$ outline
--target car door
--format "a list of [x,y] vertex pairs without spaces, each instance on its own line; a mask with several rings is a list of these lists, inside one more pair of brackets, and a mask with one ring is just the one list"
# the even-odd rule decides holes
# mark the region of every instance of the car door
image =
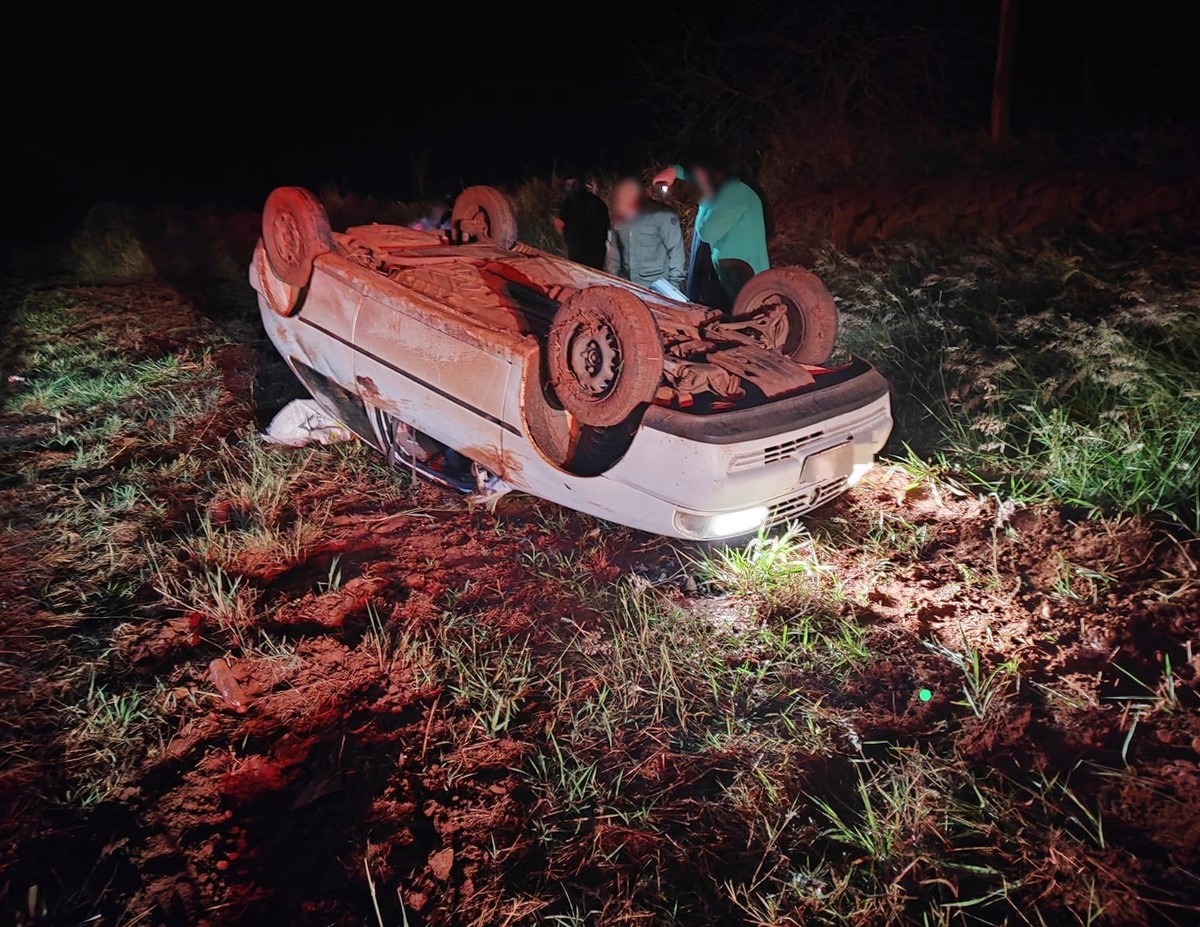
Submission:
[[387,297],[368,295],[363,300],[354,326],[356,391],[371,408],[388,414],[486,466],[500,455],[504,398],[510,363],[501,353],[488,349],[485,339],[467,337],[451,315],[443,317],[426,306],[412,305]]

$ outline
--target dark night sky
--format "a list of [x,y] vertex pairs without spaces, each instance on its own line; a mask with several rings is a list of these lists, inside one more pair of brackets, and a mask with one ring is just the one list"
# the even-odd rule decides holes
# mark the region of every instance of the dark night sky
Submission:
[[[682,30],[653,16],[691,17],[698,31],[719,34],[724,21],[693,6],[646,5],[647,23],[638,23],[634,6],[589,7],[583,30],[527,5],[507,3],[487,19],[451,8],[438,26],[417,26],[401,4],[372,11],[360,6],[325,5],[324,23],[310,25],[296,16],[297,32],[266,37],[259,26],[197,7],[169,20],[139,25],[140,40],[113,18],[51,24],[9,42],[28,44],[29,55],[7,57],[4,105],[8,144],[18,167],[10,201],[15,218],[42,226],[65,220],[98,199],[258,202],[270,187],[285,183],[337,183],[351,190],[401,196],[411,193],[410,148],[429,148],[435,185],[512,179],[558,166],[589,163],[628,168],[654,130],[654,88],[647,87],[635,59],[653,45],[670,50]],[[1026,1],[1019,20],[1015,128],[1071,129],[1193,116],[1198,75],[1193,40],[1172,4],[1152,0],[1105,15],[1101,3]],[[977,46],[956,74],[956,103],[966,126],[984,127],[997,0],[940,4]],[[619,23],[594,17],[611,12]]]

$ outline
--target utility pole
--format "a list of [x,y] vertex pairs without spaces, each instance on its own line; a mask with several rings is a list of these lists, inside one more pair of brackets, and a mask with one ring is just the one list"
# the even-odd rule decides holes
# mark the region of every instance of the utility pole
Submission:
[[990,137],[993,144],[998,144],[1007,140],[1010,132],[1011,111],[1013,51],[1015,42],[1016,22],[1018,0],[1001,0],[998,44],[996,57],[991,110],[991,126]]

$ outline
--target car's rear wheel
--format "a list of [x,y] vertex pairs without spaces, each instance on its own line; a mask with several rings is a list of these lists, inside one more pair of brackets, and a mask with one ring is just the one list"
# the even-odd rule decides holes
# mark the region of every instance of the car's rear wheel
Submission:
[[516,215],[510,202],[504,194],[493,187],[481,185],[465,188],[455,200],[451,215],[451,229],[461,240],[490,242],[505,248],[511,248],[516,243],[518,230]]
[[653,399],[663,375],[663,342],[656,321],[647,306],[630,291],[614,286],[596,286],[574,293],[559,308],[551,324],[546,350],[546,370],[561,405],[585,426],[605,427],[619,424]]
[[[298,290],[308,285],[316,258],[332,250],[332,235],[328,218],[323,206],[313,193],[301,187],[280,187],[271,192],[265,204],[262,220],[262,237],[270,268],[280,281]],[[289,314],[294,304],[286,312],[280,314]]]
[[822,364],[830,355],[837,335],[838,315],[834,299],[822,282],[812,272],[796,267],[779,267],[766,270],[752,277],[739,292],[733,308],[733,319],[745,319],[776,306],[782,306],[785,311],[787,325],[781,344],[774,346],[783,354],[799,362],[814,365]]

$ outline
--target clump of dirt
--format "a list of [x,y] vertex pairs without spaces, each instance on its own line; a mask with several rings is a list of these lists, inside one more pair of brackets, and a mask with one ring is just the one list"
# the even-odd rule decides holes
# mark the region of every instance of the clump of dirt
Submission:
[[[544,627],[564,622],[589,627],[590,609],[521,565],[525,541],[552,549],[577,526],[549,535],[534,525],[498,541],[484,514],[451,508],[434,519],[391,516],[343,523],[304,559],[282,572],[248,573],[278,605],[267,625],[300,635],[291,669],[270,658],[238,660],[233,667],[251,703],[245,718],[223,711],[198,672],[155,666],[197,697],[181,702],[171,749],[143,769],[140,794],[127,800],[131,833],[121,852],[145,879],[134,902],[185,921],[218,911],[223,922],[286,916],[303,922],[356,923],[362,916],[347,914],[346,891],[367,895],[366,875],[398,896],[413,923],[451,924],[486,914],[516,874],[540,866],[566,876],[586,868],[593,853],[619,853],[633,861],[660,858],[666,848],[647,836],[597,822],[586,843],[570,844],[543,861],[530,828],[540,811],[518,771],[534,749],[529,726],[514,738],[462,741],[463,708],[451,690],[429,686],[402,663],[381,674],[376,658],[358,643],[373,608],[395,629],[413,628],[445,618],[438,606],[450,589],[501,637],[532,640],[547,653],[558,644]],[[818,517],[853,523],[866,510],[893,513],[930,529],[921,554],[866,590],[874,659],[841,694],[811,693],[851,712],[861,741],[917,742],[952,737],[957,751],[981,768],[1009,772],[1071,770],[1086,762],[1119,769],[1128,721],[1100,700],[1127,687],[1113,660],[1135,675],[1148,673],[1196,614],[1197,594],[1157,598],[1152,583],[1186,564],[1186,550],[1142,520],[1105,526],[1070,524],[1055,510],[1016,511],[1005,519],[976,499],[938,506],[905,498],[902,478],[875,479]],[[1137,778],[1075,777],[1078,799],[1103,803],[1108,827],[1147,851],[1143,867],[1169,866],[1194,857],[1197,822],[1195,714],[1148,711],[1124,760],[1137,765]],[[986,670],[1010,660],[1022,688],[1069,686],[1060,699],[1032,704],[1016,696],[987,717],[948,725],[962,696],[962,675],[929,645],[957,652],[973,647],[985,655]],[[659,795],[684,785],[703,800],[701,762],[622,732],[614,750],[640,757]],[[1060,576],[1062,562],[1110,579],[1081,598],[1048,594]],[[335,552],[347,578],[337,591],[316,592]],[[1195,669],[1179,651],[1179,688],[1195,683]],[[166,627],[141,634],[137,646],[156,651],[155,636],[174,634]],[[732,840],[729,821],[713,821],[711,840]],[[964,582],[962,566],[996,578]],[[611,557],[626,555],[628,540],[616,535]],[[928,705],[912,698],[924,686],[935,692]],[[844,567],[849,578],[859,564],[850,550]]]
[[[858,491],[828,505],[820,520],[844,533],[886,519],[925,530],[917,557],[899,559],[882,574],[861,574],[861,557],[852,554],[842,564],[851,588],[869,604],[859,618],[873,617],[875,662],[846,695],[857,710],[863,739],[928,741],[945,737],[954,706],[982,703],[991,687],[995,707],[953,723],[953,750],[975,767],[1043,784],[1070,777],[1073,798],[1102,811],[1105,831],[1138,858],[1116,856],[1113,867],[1133,867],[1139,876],[1194,897],[1177,874],[1197,864],[1195,776],[1200,775],[1200,718],[1196,688],[1200,680],[1200,580],[1196,541],[1183,541],[1141,517],[1079,523],[1052,506],[1021,508],[981,498],[913,496],[908,475],[875,471]],[[1112,922],[1138,922],[1174,913],[1171,902],[1161,908],[1133,906]],[[1129,894],[1129,883],[1112,873],[1106,891]],[[932,691],[928,703],[913,697],[923,687]],[[980,661],[972,679],[972,657]]]

